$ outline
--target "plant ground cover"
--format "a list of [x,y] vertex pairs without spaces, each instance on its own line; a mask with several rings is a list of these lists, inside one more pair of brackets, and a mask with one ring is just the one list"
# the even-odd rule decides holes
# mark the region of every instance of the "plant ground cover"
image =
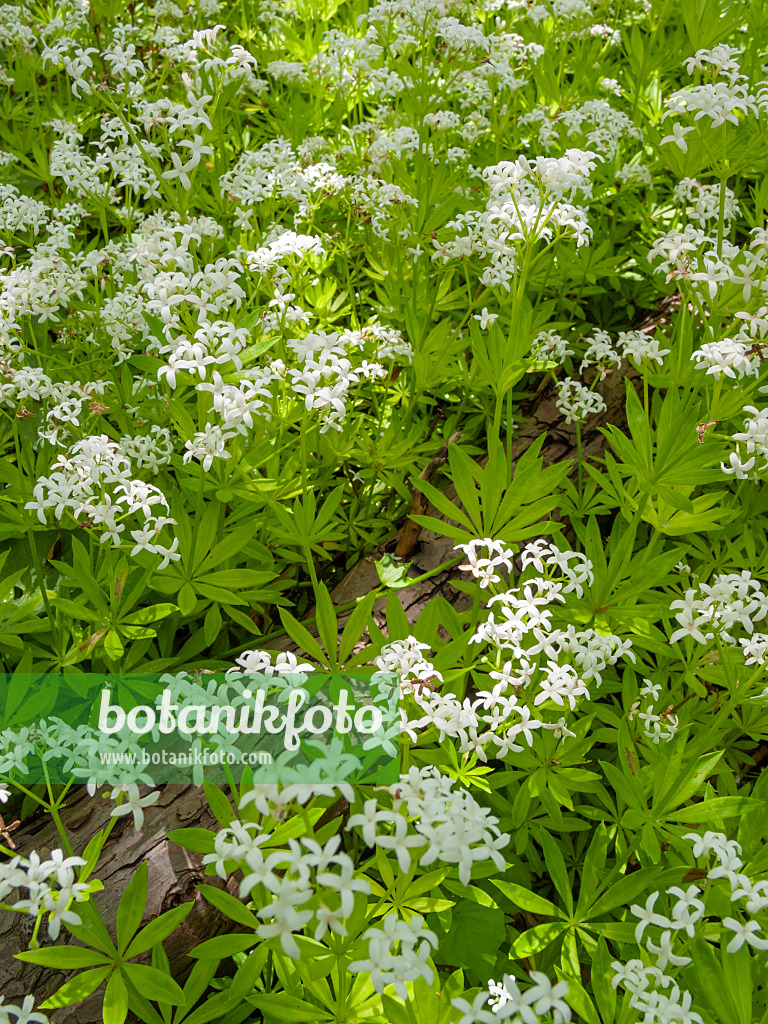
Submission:
[[[478,0],[203,0],[22,2],[0,6],[3,96],[0,123],[0,914],[20,924],[5,943],[13,996],[0,993],[0,1023],[82,1021],[80,1006],[96,998],[103,1024],[316,1021],[356,1024],[636,1024],[768,1024],[768,772],[768,547],[768,362],[768,7],[760,0]],[[205,698],[207,674],[223,672],[233,705],[256,675],[278,684],[367,667],[397,682],[401,782],[383,787],[321,782],[286,769],[281,783],[260,783],[256,774],[204,789],[215,827],[168,829],[167,845],[207,875],[181,903],[146,912],[155,879],[145,866],[127,865],[118,908],[108,916],[99,865],[122,825],[162,829],[172,793],[87,769],[96,746],[93,679],[119,676],[125,700],[145,702],[140,676],[170,679],[180,705]],[[392,555],[404,521],[449,539],[451,580],[409,620],[398,595],[413,583],[414,528],[405,559]],[[573,450],[552,460],[544,430],[523,452],[514,445],[537,396],[550,401]],[[111,815],[83,844],[63,825],[77,782]],[[187,915],[202,902],[228,922],[224,932],[168,957]],[[339,608],[330,595],[349,569],[375,556],[378,585]],[[24,830],[47,816],[57,829],[57,846],[35,848]],[[621,378],[622,414],[606,416],[605,387]],[[56,717],[64,696],[83,710],[77,728]],[[58,758],[75,781],[62,785],[48,771]],[[582,433],[598,424],[603,443],[586,451]],[[45,783],[27,777],[33,757],[45,764]]]

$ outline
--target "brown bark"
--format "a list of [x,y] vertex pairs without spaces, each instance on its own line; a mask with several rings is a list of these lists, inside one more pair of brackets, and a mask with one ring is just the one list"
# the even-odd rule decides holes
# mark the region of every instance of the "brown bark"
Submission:
[[[115,911],[124,890],[142,860],[149,863],[149,895],[143,924],[181,903],[194,902],[194,907],[182,924],[164,943],[175,979],[182,983],[195,963],[185,954],[201,941],[231,929],[233,924],[205,901],[196,890],[199,882],[221,887],[223,883],[215,876],[206,878],[200,855],[189,853],[165,838],[174,829],[191,827],[216,828],[216,822],[209,810],[202,789],[192,786],[166,786],[157,804],[146,809],[144,827],[137,833],[130,816],[118,819],[92,876],[104,883],[104,890],[92,897],[114,940]],[[30,916],[5,911],[0,916],[0,990],[7,1003],[20,1003],[24,996],[32,993],[38,1006],[74,974],[21,962],[13,955],[26,950],[35,922]],[[76,856],[81,854],[92,837],[108,823],[113,803],[99,796],[89,797],[84,787],[74,790],[61,815]],[[34,816],[13,833],[14,842],[22,855],[37,849],[41,856],[62,845],[50,815],[42,814]],[[50,1018],[58,1024],[101,1024],[102,991],[77,1006],[50,1011]],[[74,941],[64,927],[56,945]],[[43,926],[39,935],[42,946],[51,945]]]

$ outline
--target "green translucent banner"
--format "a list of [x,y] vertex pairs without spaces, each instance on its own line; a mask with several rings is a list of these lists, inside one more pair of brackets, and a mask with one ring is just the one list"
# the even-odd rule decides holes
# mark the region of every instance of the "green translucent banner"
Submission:
[[0,676],[0,780],[24,784],[78,782],[91,785],[239,783],[253,779],[253,783],[393,784],[400,778],[400,723],[399,688],[396,677],[385,672],[262,674],[237,670],[225,673],[191,672],[158,675],[50,674]]

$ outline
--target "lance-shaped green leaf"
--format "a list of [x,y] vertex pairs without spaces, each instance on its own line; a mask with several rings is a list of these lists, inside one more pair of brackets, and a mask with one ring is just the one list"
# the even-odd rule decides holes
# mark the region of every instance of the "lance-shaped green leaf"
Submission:
[[62,986],[39,1007],[44,1010],[68,1006],[81,1002],[90,996],[110,974],[113,968],[110,966],[106,966],[81,972]]
[[168,937],[186,917],[195,904],[190,902],[171,909],[155,919],[138,932],[130,943],[124,954],[126,959],[131,959],[150,949]]
[[148,867],[147,862],[143,861],[130,880],[119,903],[116,915],[116,930],[118,949],[120,953],[124,951],[140,926],[146,906],[148,891]]

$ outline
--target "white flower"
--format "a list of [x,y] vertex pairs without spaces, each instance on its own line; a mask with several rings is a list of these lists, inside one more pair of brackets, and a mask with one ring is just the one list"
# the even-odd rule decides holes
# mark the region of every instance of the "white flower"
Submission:
[[646,939],[646,946],[649,952],[653,953],[657,958],[656,966],[662,972],[669,963],[682,967],[689,965],[693,960],[689,957],[678,956],[672,952],[672,931],[666,930],[661,934],[659,946],[656,946],[651,939]]
[[377,835],[376,840],[376,845],[384,849],[390,849],[395,852],[401,871],[407,874],[411,865],[411,858],[410,849],[424,845],[426,841],[422,835],[407,835],[407,821],[399,814],[395,819],[395,835]]
[[479,315],[475,314],[473,318],[479,322],[481,329],[485,330],[488,326],[494,324],[500,315],[496,313],[490,313],[486,307],[484,307]]
[[726,947],[726,952],[730,954],[736,952],[746,943],[761,951],[768,950],[768,939],[762,939],[756,934],[760,928],[758,922],[753,920],[746,923],[740,922],[732,918],[728,917],[723,919],[723,926],[735,933],[733,937]]
[[737,479],[747,479],[749,473],[754,467],[757,459],[754,455],[745,462],[740,459],[738,453],[732,452],[729,456],[729,464],[727,467],[724,463],[720,463],[722,471],[726,474],[733,475]]
[[144,808],[153,805],[160,797],[160,790],[155,790],[144,797],[140,796],[138,786],[134,784],[115,786],[109,797],[114,800],[118,798],[120,794],[126,795],[128,799],[113,809],[111,816],[116,817],[132,814],[134,819],[134,826],[137,832],[142,828],[144,820]]
[[671,924],[668,918],[654,911],[654,906],[660,894],[658,891],[650,894],[648,897],[644,908],[637,905],[630,906],[631,913],[640,919],[635,929],[635,942],[641,942],[644,931],[650,925],[668,928]]
[[170,170],[167,170],[162,173],[162,178],[166,180],[171,180],[178,177],[183,188],[188,191],[191,187],[191,181],[188,176],[186,166],[182,161],[177,152],[171,152],[171,161],[174,167]]
[[11,1004],[5,1004],[2,994],[0,997],[0,1024],[11,1024],[11,1013],[15,1019],[14,1024],[49,1024],[49,1018],[44,1014],[33,1010],[34,1002],[34,997],[31,995],[26,996],[23,1001],[21,1007]]
[[272,924],[259,924],[257,934],[264,939],[279,937],[282,949],[289,956],[299,959],[301,954],[292,932],[302,929],[311,919],[314,913],[310,910],[301,911],[296,908],[312,898],[313,892],[300,881],[285,876],[280,883],[277,893],[278,898],[258,911],[257,916],[261,918],[270,917],[276,918]]
[[[481,587],[486,588],[492,583],[501,582],[501,578],[496,574],[495,569],[500,566],[504,566],[509,574],[512,570],[512,559],[515,554],[500,541],[491,538],[475,539],[467,544],[455,545],[455,550],[462,550],[468,558],[468,563],[458,567],[464,571],[470,571],[475,578],[479,580]],[[490,557],[478,557],[478,548],[486,548]]]
[[197,432],[192,439],[185,442],[186,450],[181,460],[186,464],[194,458],[200,460],[204,473],[209,471],[215,458],[227,459],[231,458],[231,452],[227,451],[226,446],[227,442],[236,436],[236,432],[223,430],[217,423],[206,427],[204,431]]
[[200,163],[202,155],[209,155],[213,153],[212,147],[203,145],[203,141],[201,136],[195,135],[192,141],[188,140],[182,140],[178,145],[190,148],[190,157],[185,166],[185,170],[188,171],[194,168]]
[[376,798],[365,801],[363,813],[353,814],[347,822],[347,828],[360,828],[363,839],[368,847],[373,847],[379,838],[376,831],[376,825],[380,822],[393,820],[392,812],[378,807]]
[[679,123],[674,123],[672,130],[672,135],[666,137],[661,140],[661,145],[671,142],[674,142],[682,151],[687,152],[687,144],[684,137],[687,133],[695,130],[695,126],[683,128]]

